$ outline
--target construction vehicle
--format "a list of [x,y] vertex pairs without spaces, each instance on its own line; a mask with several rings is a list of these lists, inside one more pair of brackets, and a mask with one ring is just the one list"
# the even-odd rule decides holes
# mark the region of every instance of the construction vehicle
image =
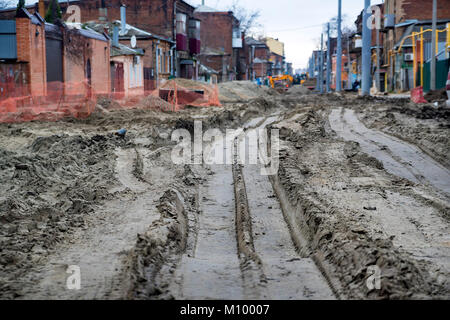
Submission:
[[311,78],[309,77],[309,73],[305,73],[307,74],[304,74],[304,79],[301,84],[305,87],[309,89],[310,90],[315,90],[316,88],[317,83],[317,79],[315,78]]
[[273,88],[277,87],[279,88],[281,87],[286,89],[291,88],[294,82],[294,78],[292,76],[288,75],[280,75],[282,76],[270,77],[269,79],[271,88],[272,87]]

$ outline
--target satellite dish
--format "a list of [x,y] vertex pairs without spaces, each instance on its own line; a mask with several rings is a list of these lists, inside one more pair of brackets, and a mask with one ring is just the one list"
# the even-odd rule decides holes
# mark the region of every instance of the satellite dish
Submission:
[[134,34],[131,38],[130,43],[131,41],[131,47],[134,48],[135,48],[137,43],[136,37]]

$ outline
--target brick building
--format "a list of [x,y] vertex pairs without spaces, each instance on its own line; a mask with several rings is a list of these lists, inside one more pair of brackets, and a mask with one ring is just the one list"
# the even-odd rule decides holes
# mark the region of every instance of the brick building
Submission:
[[202,25],[201,32],[200,31],[202,47],[199,55],[199,59],[202,64],[218,72],[220,81],[240,80],[246,77],[246,73],[245,60],[241,61],[241,57],[244,58],[243,49],[243,40],[240,29],[240,24],[231,11],[218,11],[212,8],[202,5],[195,10],[195,17],[201,21]]
[[258,78],[265,78],[272,75],[272,62],[270,61],[271,53],[269,48],[265,42],[254,39],[254,38],[249,37],[245,39],[245,55],[248,62],[248,80],[254,80]]
[[[15,20],[2,20],[0,24],[11,26],[10,35],[0,34],[0,47],[8,47],[8,50],[1,50],[0,55],[1,62],[0,87],[8,87],[8,90],[0,90],[2,94],[6,92],[10,95],[19,96],[47,97],[65,95],[87,96],[106,95],[110,93],[110,78],[109,59],[110,53],[109,36],[92,31],[74,29],[64,24],[47,24],[38,13],[31,14],[25,9],[21,9],[17,14]],[[14,73],[13,79],[9,76]]]
[[[173,61],[173,75],[180,77],[191,79],[196,79],[198,71],[195,55],[200,52],[200,21],[194,18],[194,8],[186,2],[182,0],[68,0],[60,0],[60,6],[63,12],[63,19],[67,19],[69,15],[65,13],[68,6],[75,5],[80,6],[81,22],[96,22],[100,23],[109,22],[111,23],[121,19],[121,9],[122,5],[126,5],[126,20],[131,22],[137,28],[166,40],[174,42],[170,49],[172,51],[170,60]],[[6,19],[15,13],[15,7],[10,10],[0,10],[0,19]],[[36,5],[28,6],[26,8],[32,12],[39,10],[39,6],[36,2]],[[147,65],[146,76],[151,73],[151,67]],[[49,0],[44,0],[45,8],[48,8]]]
[[265,40],[266,45],[268,46],[271,52],[271,56],[269,60],[273,63],[272,66],[272,72],[273,76],[276,76],[281,75],[286,73],[286,67],[285,54],[284,43],[276,39],[269,37],[268,36]]
[[106,30],[112,39],[115,26],[118,31],[118,40],[123,45],[131,47],[142,55],[142,60],[144,76],[145,91],[154,90],[160,82],[166,80],[173,74],[175,69],[174,50],[175,41],[156,35],[138,28],[126,22],[126,7],[122,6],[121,9],[122,11],[121,20],[109,22],[88,22],[83,24],[99,32]]
[[[417,72],[415,73],[413,69],[413,44],[411,36],[413,32],[418,33],[422,30],[426,30],[431,28],[432,11],[432,1],[394,0],[386,0],[384,4],[384,20],[382,24],[385,37],[383,44],[385,49],[383,56],[388,79],[386,86],[388,90],[402,91],[409,90],[418,85]],[[444,30],[450,20],[450,2],[447,0],[437,0],[437,16],[438,22],[437,26],[439,30]],[[428,62],[431,57],[431,32],[426,32],[423,34],[424,40],[424,62]],[[444,32],[438,32],[438,52],[445,51],[447,34]],[[448,54],[444,53],[439,56],[438,60],[448,59]],[[401,54],[393,54],[394,51],[399,51],[401,48]],[[416,58],[421,55],[416,53]],[[413,82],[416,77],[416,83]]]

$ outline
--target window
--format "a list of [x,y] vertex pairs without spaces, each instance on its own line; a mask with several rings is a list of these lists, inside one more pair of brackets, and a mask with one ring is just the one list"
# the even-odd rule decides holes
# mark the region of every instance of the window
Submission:
[[200,40],[200,21],[191,19],[190,21],[189,19],[189,38],[194,39]]
[[176,33],[186,35],[186,24],[187,18],[185,14],[181,13],[177,13],[176,18]]

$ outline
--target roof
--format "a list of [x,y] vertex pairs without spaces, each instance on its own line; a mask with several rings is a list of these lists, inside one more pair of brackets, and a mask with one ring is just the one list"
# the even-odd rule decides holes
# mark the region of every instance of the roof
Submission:
[[267,47],[266,43],[260,41],[250,37],[246,38],[245,37],[245,42],[247,45],[256,46]]
[[90,28],[83,25],[79,23],[64,23],[64,24],[68,29],[77,30],[79,34],[87,38],[89,38],[107,42],[110,40],[102,31],[101,33],[96,30]]
[[269,61],[261,59],[256,57],[253,61],[253,63],[269,63]]
[[[119,27],[119,39],[130,39],[133,35],[138,39],[156,39],[174,44],[172,43],[176,43],[172,40],[156,35],[138,28],[129,24],[126,24],[125,34],[121,34],[121,25],[122,25],[120,20],[117,20],[113,23]],[[113,27],[112,23],[99,23],[94,21],[90,21],[83,24],[83,26],[96,31],[101,32],[107,29],[110,35],[112,35]]]
[[131,48],[122,44],[118,43],[116,44],[112,44],[111,47],[111,52],[110,56],[112,57],[116,56],[129,55],[143,55],[142,52],[139,51]]
[[201,5],[197,7],[194,12],[218,12],[221,11],[214,8],[204,5]]
[[202,48],[201,53],[198,55],[203,56],[226,56],[231,55],[226,53],[222,50],[219,50],[207,47],[206,48]]
[[199,64],[199,73],[202,74],[218,74],[220,73],[211,68],[200,63]]
[[[173,40],[159,36],[143,30],[131,25],[127,24],[126,23],[125,29],[126,33],[124,34],[119,33],[119,38],[130,38],[134,35],[137,38],[152,38],[168,42],[175,43]],[[115,20],[114,23],[115,23],[121,28],[122,24],[123,23],[119,20]]]

